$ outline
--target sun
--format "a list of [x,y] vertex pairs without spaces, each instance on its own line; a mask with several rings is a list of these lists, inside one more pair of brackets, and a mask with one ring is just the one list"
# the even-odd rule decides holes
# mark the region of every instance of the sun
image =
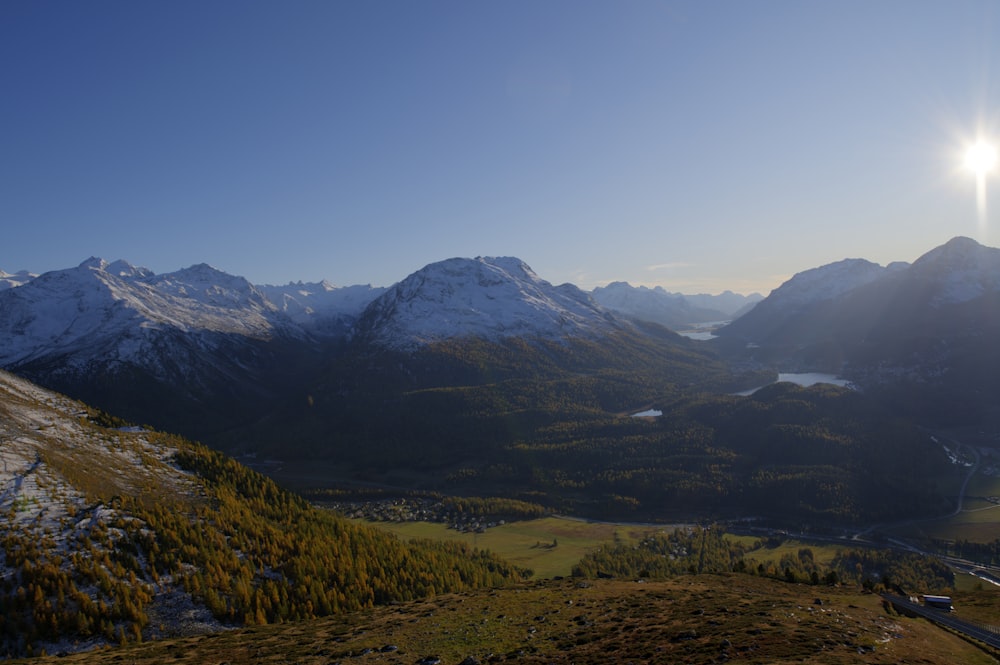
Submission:
[[995,169],[998,161],[998,156],[996,148],[991,144],[981,140],[968,147],[965,153],[964,163],[966,168],[971,171],[979,178],[984,176]]

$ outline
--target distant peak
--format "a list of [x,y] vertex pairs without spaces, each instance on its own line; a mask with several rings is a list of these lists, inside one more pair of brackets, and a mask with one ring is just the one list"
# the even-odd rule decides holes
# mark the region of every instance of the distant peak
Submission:
[[426,265],[426,266],[409,277],[413,277],[441,271],[448,274],[469,273],[483,271],[496,274],[503,274],[510,278],[536,280],[537,276],[531,268],[521,259],[514,257],[487,257],[479,256],[474,258],[455,257]]
[[134,266],[127,261],[119,259],[110,263],[102,258],[92,256],[79,264],[79,268],[103,272],[116,277],[123,278],[149,277],[154,275],[153,272],[145,268]]
[[108,266],[108,262],[101,258],[92,256],[80,263],[78,267],[88,269],[104,270]]
[[224,272],[219,270],[207,263],[201,262],[203,263],[194,264],[186,269],[187,272],[196,273],[207,273],[211,274]]
[[828,264],[798,273],[771,292],[768,300],[789,304],[802,304],[831,299],[865,284],[870,283],[886,273],[887,269],[876,263],[864,259],[852,258]]
[[926,253],[925,256],[934,254],[953,255],[966,255],[976,253],[986,248],[971,238],[959,236],[952,239],[940,246]]
[[944,244],[943,247],[962,248],[977,248],[983,246],[972,238],[961,236],[956,236]]
[[912,264],[918,271],[936,265],[950,265],[956,268],[970,268],[979,262],[995,260],[1000,250],[984,246],[969,237],[959,236],[950,240],[944,244],[929,251],[920,257]]
[[516,257],[506,256],[508,257],[477,257],[476,260],[482,263],[499,267],[506,268],[526,269],[530,271],[530,269],[524,261]]

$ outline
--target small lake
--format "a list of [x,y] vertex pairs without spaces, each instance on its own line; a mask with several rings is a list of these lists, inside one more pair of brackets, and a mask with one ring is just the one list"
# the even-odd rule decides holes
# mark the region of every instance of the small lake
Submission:
[[[790,382],[805,387],[821,383],[831,384],[843,387],[850,387],[850,382],[833,374],[810,372],[808,373],[779,373],[777,382]],[[747,396],[752,394],[761,388],[766,387],[763,385],[752,389],[735,393],[736,395]]]
[[[810,372],[808,373],[779,373],[777,382],[790,382],[805,387],[821,383],[831,384],[843,387],[850,387],[850,382],[833,374]],[[659,417],[663,415],[662,411],[657,409],[649,409],[644,411],[631,414],[631,417]],[[732,394],[742,396],[749,396],[769,384],[765,384],[751,389]]]
[[703,341],[713,339],[717,336],[714,333],[715,330],[731,322],[725,319],[724,321],[717,321],[694,324],[683,330],[676,330],[677,334],[691,339]]
[[708,340],[713,339],[717,336],[711,331],[689,330],[687,331],[678,331],[677,334],[690,339],[705,341]]

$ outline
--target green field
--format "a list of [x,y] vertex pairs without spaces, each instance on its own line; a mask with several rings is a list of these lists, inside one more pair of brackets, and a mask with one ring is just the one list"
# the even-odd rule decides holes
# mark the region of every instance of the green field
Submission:
[[[492,528],[480,534],[458,532],[439,523],[417,522],[365,522],[371,525],[391,532],[405,539],[416,538],[428,538],[438,540],[456,540],[481,549],[488,549],[514,564],[533,570],[533,579],[546,579],[570,575],[572,568],[584,555],[604,545],[638,542],[645,534],[662,530],[672,531],[674,526],[635,525],[585,521],[560,517],[549,517],[543,519],[515,522]],[[815,562],[824,566],[829,565],[842,545],[790,540],[786,540],[777,546],[764,545],[748,552],[746,556],[765,564],[777,564],[785,554],[797,555],[799,550],[805,548],[812,550]],[[751,546],[760,541],[758,537],[727,534],[726,538]]]
[[516,565],[531,569],[536,580],[570,575],[572,567],[587,553],[604,544],[637,541],[644,533],[672,527],[622,525],[555,517],[549,517],[536,520],[514,522],[491,528],[482,533],[461,533],[440,523],[416,522],[365,522],[371,525],[394,533],[403,538],[429,538],[437,540],[457,540],[481,549],[487,549]]
[[[784,540],[777,546],[769,546],[765,544],[755,549],[748,551],[745,556],[766,564],[778,564],[784,555],[789,554],[796,557],[800,549],[809,548],[813,553],[813,558],[816,563],[823,566],[830,566],[838,551],[845,549],[847,545],[810,542],[791,539]],[[755,536],[742,536],[727,534],[726,538],[733,541],[740,542],[747,546],[751,546],[762,539]]]

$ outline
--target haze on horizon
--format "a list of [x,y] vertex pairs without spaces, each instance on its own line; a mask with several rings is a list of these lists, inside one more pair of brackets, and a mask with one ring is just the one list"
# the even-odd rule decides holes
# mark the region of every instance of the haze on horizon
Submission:
[[879,262],[909,261],[958,234],[1000,245],[1000,221],[980,212],[976,180],[960,168],[965,145],[1000,136],[1000,90],[992,73],[1000,70],[1000,5],[980,0],[810,3],[590,2],[247,2],[65,3],[52,0],[10,0],[0,5],[0,120],[8,130],[0,138],[0,269],[41,272],[73,266],[93,254],[167,272],[202,262],[262,284],[298,280],[389,285],[428,263],[455,256],[518,256],[550,283],[572,282],[586,289],[618,280],[685,293],[770,291],[794,273],[852,256]]

